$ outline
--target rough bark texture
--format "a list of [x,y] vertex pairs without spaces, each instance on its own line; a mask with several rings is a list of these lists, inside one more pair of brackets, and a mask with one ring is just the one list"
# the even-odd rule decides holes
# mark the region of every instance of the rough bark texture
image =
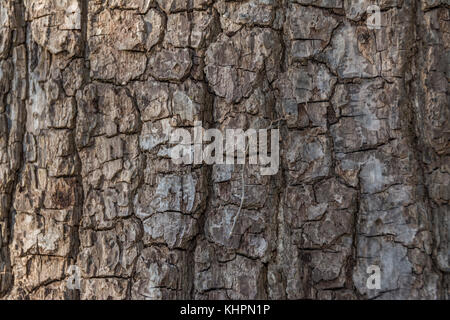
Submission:
[[[449,123],[450,36],[450,8],[448,0],[241,0],[0,0],[0,297],[7,299],[229,299],[449,299],[450,128]],[[281,129],[281,163],[278,175],[263,176],[255,165],[175,165],[167,155],[169,128],[192,127],[197,119],[209,128],[266,128],[273,125]],[[373,3],[381,7],[382,29],[368,30],[366,8]],[[367,290],[368,265],[380,265],[382,290]],[[75,264],[81,271],[81,290],[72,290],[66,285]],[[231,229],[240,205],[243,180],[246,194],[235,228]]]

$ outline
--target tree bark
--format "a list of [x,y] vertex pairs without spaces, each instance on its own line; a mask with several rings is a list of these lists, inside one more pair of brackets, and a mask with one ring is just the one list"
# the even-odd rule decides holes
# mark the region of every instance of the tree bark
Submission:
[[[1,0],[0,5],[0,298],[7,299],[449,299],[450,128],[449,123],[450,36],[450,6],[448,0],[215,0]],[[206,129],[280,129],[280,167],[275,175],[262,175],[259,164],[209,164],[176,165],[169,156],[169,131],[179,128],[192,130],[198,121]],[[367,7],[374,4],[380,6],[381,28],[369,28]],[[380,289],[368,288],[369,266],[380,267]],[[71,285],[76,276],[80,286]]]

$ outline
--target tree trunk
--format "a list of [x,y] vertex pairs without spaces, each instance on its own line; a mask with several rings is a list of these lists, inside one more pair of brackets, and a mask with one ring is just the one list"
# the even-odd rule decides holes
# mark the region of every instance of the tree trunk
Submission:
[[[449,299],[450,128],[449,124],[450,34],[450,8],[448,0],[234,0],[1,0],[0,9],[0,298],[7,299]],[[264,176],[261,163],[208,164],[204,161],[178,165],[170,158],[170,133],[178,127],[193,131],[195,126],[207,129],[262,129],[279,130],[279,169]],[[378,5],[373,13],[367,8],[374,3]],[[379,288],[375,278],[380,270]]]

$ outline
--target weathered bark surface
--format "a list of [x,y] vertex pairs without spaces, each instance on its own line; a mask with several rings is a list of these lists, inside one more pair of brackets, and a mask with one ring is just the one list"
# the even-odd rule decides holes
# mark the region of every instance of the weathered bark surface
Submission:
[[[449,123],[450,36],[449,0],[244,0],[0,0],[0,297],[7,299],[217,299],[369,299],[449,299],[450,128]],[[175,165],[167,155],[169,127],[192,127],[197,119],[209,128],[267,128],[273,124],[281,129],[281,163],[278,175],[262,176],[257,165]],[[368,30],[366,9],[371,3],[381,6],[382,29]],[[381,266],[381,290],[369,290],[366,286],[368,265]],[[81,290],[67,287],[73,266],[81,270]],[[231,230],[241,202],[242,170],[246,196],[235,229]]]

